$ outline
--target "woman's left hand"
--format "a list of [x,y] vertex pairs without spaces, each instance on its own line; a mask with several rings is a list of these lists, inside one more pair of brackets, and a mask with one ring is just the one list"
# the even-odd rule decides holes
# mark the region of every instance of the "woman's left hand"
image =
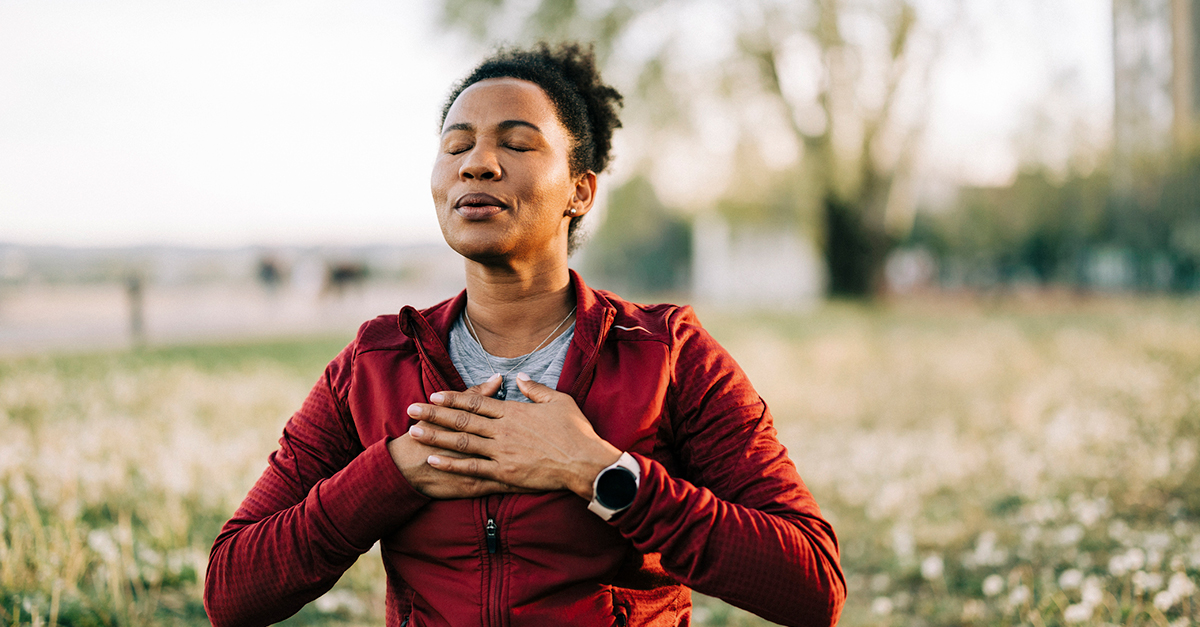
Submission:
[[481,395],[446,391],[430,395],[431,404],[412,404],[407,413],[418,422],[410,428],[409,435],[419,442],[436,448],[474,456],[462,458],[432,455],[427,460],[430,466],[442,471],[494,480],[506,484],[534,490],[570,490],[588,500],[592,498],[593,481],[600,471],[618,459],[622,452],[598,436],[571,397],[531,380],[524,373],[517,375],[518,389],[534,403],[503,401]]

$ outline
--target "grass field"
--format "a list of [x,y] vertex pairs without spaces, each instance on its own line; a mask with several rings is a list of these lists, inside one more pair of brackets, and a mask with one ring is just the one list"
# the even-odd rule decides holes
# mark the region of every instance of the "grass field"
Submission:
[[[850,594],[842,625],[1186,625],[1198,617],[1200,570],[1200,302],[1157,300],[944,300],[899,302],[873,308],[836,304],[795,315],[702,315],[702,319],[742,364],[772,408],[781,437],[839,535]],[[264,466],[283,424],[348,336],[287,342],[149,349],[131,353],[31,356],[0,361],[0,625],[205,624],[199,586],[212,539]],[[382,624],[382,567],[371,555],[359,561],[333,591],[289,621],[294,624]],[[697,594],[698,625],[757,625],[762,621]]]

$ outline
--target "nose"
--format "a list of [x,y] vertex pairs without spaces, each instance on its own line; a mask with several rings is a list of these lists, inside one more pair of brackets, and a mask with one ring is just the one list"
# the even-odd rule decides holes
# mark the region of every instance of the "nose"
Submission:
[[467,179],[493,180],[501,178],[502,171],[496,157],[495,151],[481,145],[477,145],[468,152],[459,169],[460,178]]

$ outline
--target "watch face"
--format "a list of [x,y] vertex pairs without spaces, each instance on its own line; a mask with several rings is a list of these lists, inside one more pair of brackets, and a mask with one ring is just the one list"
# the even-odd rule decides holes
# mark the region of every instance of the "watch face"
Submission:
[[623,467],[615,467],[604,470],[598,478],[595,493],[595,498],[603,507],[613,510],[621,510],[631,506],[637,491],[637,481],[632,471]]

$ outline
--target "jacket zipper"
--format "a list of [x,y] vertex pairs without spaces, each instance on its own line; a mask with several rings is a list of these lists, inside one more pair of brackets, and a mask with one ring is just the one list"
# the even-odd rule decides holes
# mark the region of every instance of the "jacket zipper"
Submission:
[[493,518],[488,518],[487,520],[485,529],[487,550],[489,554],[495,554],[496,552],[498,541],[498,527]]
[[486,521],[484,527],[488,576],[487,595],[484,602],[488,610],[485,614],[488,623],[497,627],[503,626],[503,618],[502,595],[505,576],[502,571],[503,559],[503,554],[500,550],[500,526],[497,520],[499,518],[503,495],[496,497],[487,497],[487,501],[495,498],[496,509],[494,515],[485,504],[485,511]]

